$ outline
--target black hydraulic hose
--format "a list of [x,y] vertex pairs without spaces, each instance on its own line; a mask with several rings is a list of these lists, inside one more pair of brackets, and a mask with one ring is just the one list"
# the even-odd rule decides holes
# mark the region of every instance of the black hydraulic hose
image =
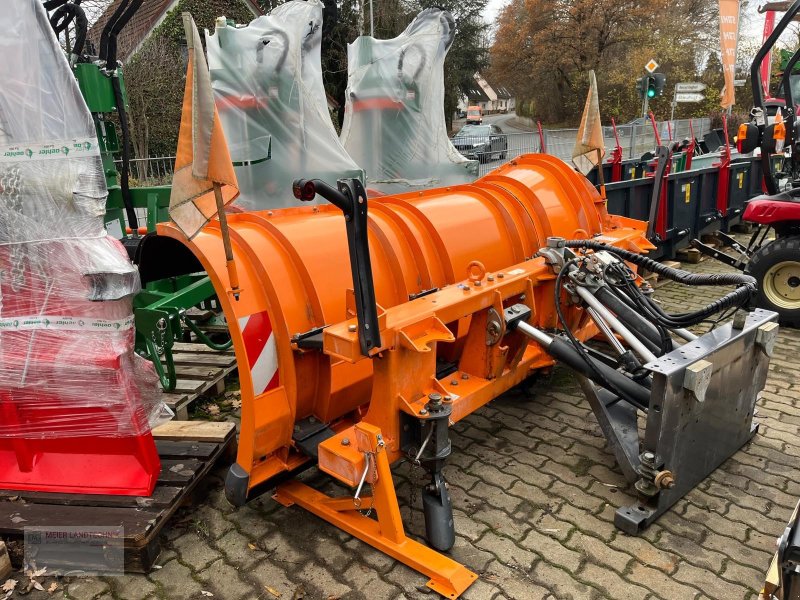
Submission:
[[418,44],[412,44],[401,51],[398,61],[398,75],[401,80],[404,74],[403,70],[406,53],[411,49],[416,49],[419,56],[419,64],[411,80],[416,81],[424,68],[426,63],[425,55]]
[[[547,352],[558,360],[602,386],[608,388],[622,397],[640,410],[647,411],[651,393],[645,388],[627,377],[618,371],[599,361],[581,353],[567,339],[557,336],[547,348]],[[587,361],[591,361],[591,366],[587,365]]]
[[691,285],[718,286],[722,285],[755,286],[756,282],[753,277],[738,272],[709,274],[705,273],[693,273],[667,266],[643,255],[606,244],[589,240],[566,240],[565,246],[571,248],[581,248],[599,251],[606,251],[617,256],[627,262],[632,263],[682,284]]
[[651,323],[643,318],[625,302],[619,298],[617,296],[609,286],[601,286],[595,293],[596,298],[605,305],[627,326],[635,333],[639,334],[638,337],[647,348],[656,355],[662,354],[661,346],[662,342],[662,338],[658,329]]
[[102,30],[99,45],[99,59],[108,65],[107,54],[108,52],[109,38],[117,22],[124,12],[126,10],[129,0],[122,0],[109,18]]
[[82,7],[77,3],[63,3],[55,10],[49,20],[51,26],[54,32],[58,36],[61,32],[65,31],[70,24],[75,20],[75,38],[71,52],[74,55],[79,57],[82,55],[88,31],[88,20]]
[[43,4],[45,10],[49,11],[59,7],[71,0],[46,0]]
[[110,33],[108,37],[107,53],[105,61],[107,69],[115,69],[117,62],[117,36],[133,16],[143,3],[143,0],[132,0],[122,14],[113,25]]
[[663,318],[661,322],[670,328],[685,327],[700,323],[713,314],[731,308],[744,306],[750,301],[756,290],[756,281],[753,277],[740,273],[702,274],[693,273],[669,267],[639,254],[591,240],[569,240],[565,242],[566,247],[589,249],[597,251],[604,251],[684,285],[711,286],[736,285],[736,289],[697,311],[678,315],[669,315],[648,299],[648,307]]
[[127,113],[119,79],[115,72],[111,77],[112,87],[119,117],[122,137],[121,143],[122,165],[120,176],[120,182],[122,198],[126,213],[129,226],[134,234],[138,228],[138,219],[133,204],[129,184],[130,158],[130,134]]
[[[658,351],[654,352],[657,355],[665,354],[673,350],[675,346],[672,338],[665,327],[656,320],[649,321],[642,315],[648,315],[647,310],[641,313],[637,312],[638,305],[637,300],[630,297],[628,293],[635,289],[638,293],[638,289],[635,285],[635,276],[628,268],[620,264],[618,269],[619,273],[623,276],[621,284],[608,287],[617,300],[627,307],[631,309],[633,314],[638,318],[639,322],[654,326],[657,335],[659,339],[658,344]],[[635,329],[632,328],[633,333],[645,344],[644,336]],[[628,279],[628,275],[627,271],[634,276],[634,279]]]

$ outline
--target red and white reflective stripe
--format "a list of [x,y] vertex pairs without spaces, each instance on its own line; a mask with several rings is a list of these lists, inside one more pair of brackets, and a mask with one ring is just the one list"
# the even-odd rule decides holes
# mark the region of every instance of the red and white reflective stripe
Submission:
[[277,353],[275,338],[267,312],[263,311],[239,319],[238,321],[244,342],[249,367],[253,384],[253,390],[255,397],[275,387],[279,384]]

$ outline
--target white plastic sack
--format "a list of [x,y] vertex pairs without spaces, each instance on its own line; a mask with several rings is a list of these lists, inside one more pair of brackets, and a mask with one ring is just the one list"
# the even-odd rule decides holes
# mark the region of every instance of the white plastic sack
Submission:
[[348,46],[348,82],[345,118],[341,136],[342,143],[349,154],[366,171],[368,188],[387,193],[397,193],[426,188],[471,182],[477,175],[477,162],[467,160],[453,146],[448,137],[444,113],[444,62],[455,35],[455,21],[449,12],[433,8],[421,12],[400,36],[389,40],[378,40],[369,36],[361,36]]
[[330,118],[322,77],[320,48],[323,4],[318,0],[301,1],[293,0],[254,20],[246,27],[231,27],[220,18],[213,35],[206,32],[208,60],[216,103],[237,175],[241,193],[235,204],[247,210],[258,210],[298,205],[291,188],[293,180],[299,178],[320,178],[332,185],[341,177],[363,177],[363,172],[342,147]]

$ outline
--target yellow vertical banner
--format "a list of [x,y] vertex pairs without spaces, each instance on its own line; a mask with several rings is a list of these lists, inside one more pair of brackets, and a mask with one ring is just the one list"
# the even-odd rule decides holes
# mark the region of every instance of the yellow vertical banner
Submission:
[[734,86],[736,57],[740,11],[739,0],[719,0],[720,20],[720,37],[721,61],[723,66],[724,80],[725,84],[721,96],[721,107],[730,108],[735,102],[735,93]]

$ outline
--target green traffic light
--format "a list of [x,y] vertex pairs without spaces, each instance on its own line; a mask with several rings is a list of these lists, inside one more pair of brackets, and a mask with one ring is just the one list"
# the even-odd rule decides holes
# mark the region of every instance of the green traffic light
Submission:
[[656,92],[655,90],[651,88],[652,89],[648,89],[647,96],[648,94],[648,98],[654,98],[656,94]]

